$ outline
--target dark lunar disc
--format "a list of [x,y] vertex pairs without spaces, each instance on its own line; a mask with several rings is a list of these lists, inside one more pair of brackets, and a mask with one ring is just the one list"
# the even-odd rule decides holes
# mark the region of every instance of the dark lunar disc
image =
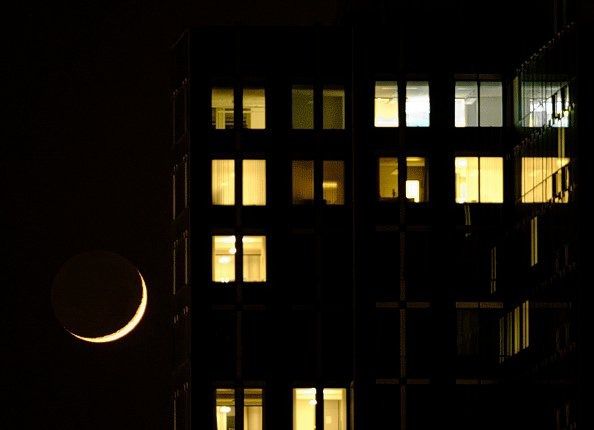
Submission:
[[103,251],[93,251],[80,254],[69,259],[61,268],[54,281],[52,291],[52,303],[55,314],[66,330],[74,334],[85,337],[98,337],[113,333],[125,326],[133,317],[140,305],[142,296],[142,282],[138,270],[127,260],[119,255]]

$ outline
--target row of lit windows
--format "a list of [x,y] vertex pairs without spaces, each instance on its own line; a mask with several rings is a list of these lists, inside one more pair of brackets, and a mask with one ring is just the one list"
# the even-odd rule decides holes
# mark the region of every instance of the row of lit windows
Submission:
[[[455,157],[455,202],[460,203],[503,203],[503,157]],[[266,206],[266,160],[242,160],[241,201],[243,205]],[[227,159],[212,160],[211,184],[213,205],[235,205],[237,201],[235,189],[235,160]],[[345,201],[345,169],[343,160],[322,160],[322,200],[329,205],[343,205]],[[314,201],[316,187],[315,160],[293,160],[292,165],[292,200],[295,205]],[[417,203],[428,201],[428,178],[425,157],[406,157],[405,195],[408,201]],[[378,162],[378,196],[380,200],[389,200],[398,198],[398,157],[379,157]]]
[[[347,430],[347,397],[345,388],[322,388],[323,408],[319,406],[316,397],[317,392],[316,388],[294,388],[293,393],[293,430],[316,430],[316,414],[324,412],[323,430]],[[231,388],[218,388],[216,392],[215,413],[217,430],[235,430],[237,426],[237,416],[238,412],[243,415],[243,430],[263,430],[263,390],[259,388],[244,388],[241,409],[237,408],[236,395],[236,390]]]
[[[502,83],[497,81],[456,81],[454,99],[455,127],[501,127],[503,123],[502,102]],[[430,127],[430,94],[428,81],[407,81],[406,85],[405,104],[405,126],[410,127]],[[374,104],[374,127],[399,127],[398,86],[397,81],[377,81],[375,85]],[[293,85],[291,93],[291,125],[293,129],[317,129],[315,122],[315,91],[313,85]],[[325,86],[322,90],[322,129],[345,129],[345,89],[340,86]],[[266,96],[264,88],[244,88],[242,96],[242,127],[250,129],[265,129]],[[217,129],[226,129],[235,127],[234,88],[214,87],[211,94],[212,128]]]

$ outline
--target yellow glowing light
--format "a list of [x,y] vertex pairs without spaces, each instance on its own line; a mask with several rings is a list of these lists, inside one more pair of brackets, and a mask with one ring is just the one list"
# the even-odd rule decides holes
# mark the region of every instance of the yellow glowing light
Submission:
[[220,264],[227,264],[231,262],[231,257],[227,256],[220,256],[218,260]]
[[148,298],[147,290],[145,282],[139,271],[138,274],[141,280],[142,290],[142,295],[141,302],[136,312],[130,321],[123,327],[115,332],[114,333],[99,337],[85,337],[77,335],[74,333],[67,330],[70,334],[79,339],[87,342],[96,343],[103,343],[112,342],[122,338],[134,330],[141,320],[145,312],[147,306]]
[[220,412],[224,414],[230,413],[231,412],[231,408],[228,406],[224,406],[220,407]]
[[310,399],[308,403],[313,406],[315,406],[317,403],[318,402],[314,399]]
[[230,247],[232,248],[229,248],[228,252],[230,253],[228,254],[236,254],[236,248],[234,247]]

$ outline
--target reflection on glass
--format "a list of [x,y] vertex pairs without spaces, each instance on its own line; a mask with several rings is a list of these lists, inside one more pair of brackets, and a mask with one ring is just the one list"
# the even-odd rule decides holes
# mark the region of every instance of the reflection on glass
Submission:
[[298,388],[293,390],[293,430],[315,430],[316,424],[316,388]]
[[235,187],[234,164],[234,160],[212,160],[212,173],[211,177],[212,183],[212,205],[234,205],[235,201]]
[[234,399],[235,389],[216,389],[216,402],[215,411],[217,426],[217,430],[235,430],[236,427],[235,422],[236,413],[235,408],[235,397]]
[[212,127],[216,129],[223,129],[232,128],[234,125],[234,96],[232,88],[212,88],[211,99]]
[[244,420],[243,426],[244,430],[263,430],[263,390],[258,388],[248,388],[244,390]]
[[292,163],[292,199],[294,204],[312,203],[314,199],[314,162],[311,160],[294,160]]
[[406,87],[406,127],[429,127],[430,123],[430,107],[429,84],[427,81],[408,81]]
[[345,90],[341,87],[327,87],[323,89],[323,129],[345,129]]
[[262,282],[266,281],[266,236],[243,236],[242,240],[243,250],[243,282]]
[[235,257],[236,251],[235,244],[236,240],[235,236],[213,236],[212,247],[212,280],[215,282],[220,282],[225,283],[235,281]]
[[243,127],[249,129],[265,129],[265,89],[251,89],[247,88],[243,90]]
[[292,129],[314,129],[314,94],[313,87],[309,85],[294,85],[292,89]]
[[375,127],[398,127],[398,95],[397,82],[393,81],[378,81],[375,85],[375,101],[374,124]]
[[346,389],[342,388],[323,388],[324,414],[324,430],[346,430],[347,426],[346,421],[347,417],[346,402]]
[[242,195],[243,205],[247,205],[262,206],[266,205],[266,160],[243,160],[242,170],[243,168]]
[[406,196],[408,200],[417,203],[427,201],[427,176],[425,162],[425,158],[421,157],[407,157]]
[[455,87],[455,127],[474,127],[478,126],[478,83],[475,81],[457,81]]
[[521,157],[521,164],[522,179],[521,190],[521,199],[522,203],[541,203],[545,202],[566,203],[569,201],[569,194],[568,190],[569,186],[568,172],[569,158],[561,157]]
[[383,157],[378,160],[379,180],[379,193],[380,199],[395,199],[398,195],[398,160],[394,157]]
[[500,82],[480,81],[480,101],[479,105],[480,109],[480,127],[501,127],[503,122],[502,107],[502,83]]
[[323,161],[323,181],[322,185],[323,191],[323,198],[326,204],[331,205],[344,205],[344,161]]

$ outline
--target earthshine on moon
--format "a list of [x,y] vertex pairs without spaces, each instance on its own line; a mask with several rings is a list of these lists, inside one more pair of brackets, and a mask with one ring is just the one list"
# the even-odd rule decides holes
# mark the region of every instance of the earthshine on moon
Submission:
[[142,297],[141,302],[136,312],[133,317],[125,326],[113,333],[99,337],[88,337],[80,336],[68,330],[67,331],[75,337],[84,341],[95,343],[103,343],[115,341],[125,336],[133,330],[138,325],[142,318],[146,309],[148,299],[147,296],[147,290],[145,282],[139,271],[138,276],[140,277],[142,288]]
[[126,336],[136,328],[142,319],[147,307],[148,295],[146,283],[140,271],[126,259],[116,254],[103,251],[91,251],[74,256],[63,265],[55,278],[52,291],[52,302],[56,316],[67,333],[80,340],[96,344],[116,341]]

